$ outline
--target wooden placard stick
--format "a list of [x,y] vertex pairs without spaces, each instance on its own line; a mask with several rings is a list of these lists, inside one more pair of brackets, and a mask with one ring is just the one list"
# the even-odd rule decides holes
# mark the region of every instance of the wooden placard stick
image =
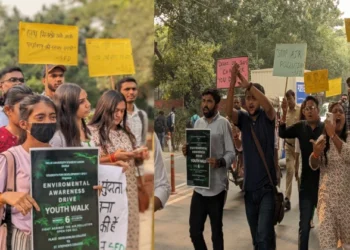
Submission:
[[111,89],[114,90],[115,90],[115,87],[114,80],[113,76],[110,76]]
[[45,69],[46,73],[45,71],[45,79],[47,85],[48,83],[48,66],[46,63]]

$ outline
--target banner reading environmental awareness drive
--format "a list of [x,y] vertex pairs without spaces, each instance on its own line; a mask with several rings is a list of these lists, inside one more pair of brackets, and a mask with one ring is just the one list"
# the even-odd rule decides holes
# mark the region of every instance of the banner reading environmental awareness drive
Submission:
[[33,249],[54,249],[77,250],[81,249],[88,250],[95,250],[99,249],[99,225],[98,194],[96,190],[93,190],[93,186],[98,184],[98,148],[78,148],[50,149],[46,148],[44,149],[31,149],[31,176],[32,180],[31,187],[31,192],[33,197],[37,202],[40,207],[40,212],[33,210],[33,230],[32,239]]
[[211,143],[210,136],[210,129],[186,129],[186,141],[188,145],[187,150],[187,155],[186,159],[187,163],[187,185],[190,186],[204,188],[210,188],[210,167],[208,162],[207,164],[207,159],[210,158],[210,147]]

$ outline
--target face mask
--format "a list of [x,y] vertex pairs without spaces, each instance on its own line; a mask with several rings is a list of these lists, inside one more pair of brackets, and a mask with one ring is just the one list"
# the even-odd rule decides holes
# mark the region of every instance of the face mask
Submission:
[[30,133],[35,139],[43,143],[48,143],[53,137],[56,131],[56,123],[32,123],[32,125]]

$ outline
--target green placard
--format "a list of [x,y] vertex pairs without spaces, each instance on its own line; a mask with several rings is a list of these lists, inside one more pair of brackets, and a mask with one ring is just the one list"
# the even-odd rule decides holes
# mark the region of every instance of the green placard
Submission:
[[207,164],[207,159],[210,158],[210,148],[211,142],[209,129],[186,129],[186,141],[188,145],[187,150],[187,155],[186,159],[187,167],[187,185],[190,186],[204,188],[210,188],[210,166],[208,162]]
[[33,228],[32,241],[33,249],[55,249],[78,250],[99,250],[99,224],[98,201],[97,191],[93,190],[93,186],[98,184],[98,148],[78,148],[50,149],[46,148],[44,149],[33,149],[30,151],[31,159],[31,176],[32,180],[31,187],[31,192],[33,197],[37,202],[40,207],[41,211],[39,212],[33,210]]
[[305,64],[306,58],[307,44],[277,44],[276,46],[275,53],[273,71],[273,76],[290,77],[304,77]]

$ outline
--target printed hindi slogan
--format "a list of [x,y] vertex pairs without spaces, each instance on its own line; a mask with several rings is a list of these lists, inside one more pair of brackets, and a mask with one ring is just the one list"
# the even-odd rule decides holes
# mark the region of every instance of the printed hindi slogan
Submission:
[[126,75],[135,74],[135,70],[131,43],[130,39],[86,39],[86,47],[88,59],[89,76],[92,77],[110,76],[117,75]]
[[19,27],[19,63],[26,64],[53,64],[74,65],[78,64],[78,26],[71,26],[50,24],[28,23],[20,22]]
[[122,168],[120,167],[104,165],[99,165],[99,183],[103,188],[99,200],[100,205],[99,210],[99,218],[100,224],[99,228],[100,234],[100,250],[107,250],[111,249],[118,250],[125,250],[127,242],[128,220],[128,201],[126,191],[126,177],[124,173],[122,173]]
[[275,53],[273,71],[273,76],[290,77],[303,77],[304,75],[306,56],[307,44],[277,44],[276,46]]
[[30,153],[31,157],[31,194],[40,207],[41,212],[33,211],[33,218],[32,249],[58,249],[73,250],[80,249],[93,250],[98,249],[99,238],[98,221],[99,216],[98,205],[98,196],[97,191],[93,189],[93,186],[98,184],[98,148],[69,148],[61,149],[47,148],[45,149],[31,149]]
[[[219,59],[217,62],[217,68],[216,72],[217,78],[217,88],[228,88],[230,87],[231,77],[231,72],[233,64],[236,63],[240,65],[240,71],[244,77],[248,80],[249,74],[249,64],[248,57],[239,57],[235,58]],[[234,86],[239,87],[240,85],[240,81],[238,77],[237,78],[236,85]]]

